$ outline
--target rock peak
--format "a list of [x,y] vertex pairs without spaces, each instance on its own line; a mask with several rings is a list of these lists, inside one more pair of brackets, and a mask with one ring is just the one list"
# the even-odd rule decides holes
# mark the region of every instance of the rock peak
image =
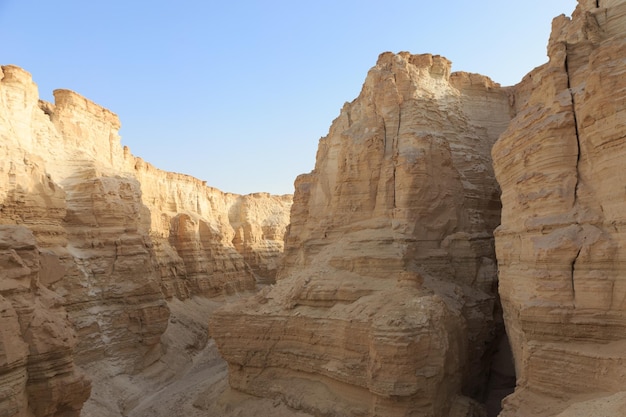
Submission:
[[0,67],[0,80],[3,82],[18,82],[24,84],[32,84],[32,76],[29,72],[25,70],[20,67],[13,65],[4,65]]
[[119,118],[115,113],[71,90],[65,89],[57,89],[52,92],[55,99],[55,107],[57,111],[63,111],[65,110],[82,112],[87,113],[93,116],[97,119],[110,124],[113,129],[118,130],[120,129],[121,125]]
[[[490,235],[499,222],[497,189],[489,158],[491,146],[510,119],[509,99],[505,90],[483,84],[460,83],[459,89],[450,84],[450,61],[438,55],[382,54],[367,76],[359,96],[344,107],[325,138],[320,139],[314,172],[298,177],[286,243],[284,263],[276,285],[255,299],[227,306],[211,318],[212,332],[223,356],[230,364],[230,381],[234,387],[259,396],[281,397],[289,404],[298,396],[290,389],[294,381],[312,391],[311,374],[317,387],[336,393],[332,401],[333,410],[342,415],[398,416],[411,415],[448,415],[451,405],[467,412],[471,402],[461,395],[463,385],[475,383],[484,347],[492,343],[485,324],[493,322],[495,260]],[[446,376],[436,382],[423,377],[426,363],[442,365],[434,373]],[[330,405],[323,401],[315,405],[305,397],[301,406],[321,415]],[[470,318],[464,306],[480,304],[480,312]],[[254,328],[268,328],[262,340],[254,335]],[[310,347],[304,340],[325,341]],[[437,328],[427,337],[425,328]]]
[[450,74],[452,65],[451,61],[444,57],[439,55],[427,54],[412,54],[409,52],[403,51],[398,53],[386,52],[380,54],[377,61],[375,68],[385,69],[394,72],[408,72],[417,75],[428,75],[433,78],[448,81]]

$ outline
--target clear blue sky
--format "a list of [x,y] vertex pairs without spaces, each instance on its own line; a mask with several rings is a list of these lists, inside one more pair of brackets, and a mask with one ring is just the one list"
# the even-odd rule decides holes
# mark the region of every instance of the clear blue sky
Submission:
[[52,101],[52,91],[60,87],[73,90],[120,115],[122,142],[134,153],[162,169],[193,175],[220,189],[237,193],[266,191],[277,194],[291,193],[296,175],[312,170],[319,138],[324,136],[343,104],[357,97],[367,72],[382,51],[441,54],[453,62],[453,69],[485,74],[503,85],[513,85],[533,68],[547,61],[546,47],[553,16],[572,13],[576,0],[453,0],[449,1],[387,0],[244,1],[182,0],[176,1],[0,0],[0,64],[18,64],[32,74],[43,99]]

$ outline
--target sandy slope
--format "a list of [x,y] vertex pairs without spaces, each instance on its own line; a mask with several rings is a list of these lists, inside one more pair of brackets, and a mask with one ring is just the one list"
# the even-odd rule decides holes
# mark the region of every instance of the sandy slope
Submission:
[[163,354],[161,359],[139,374],[132,376],[117,373],[114,359],[90,365],[85,369],[92,379],[93,387],[91,397],[85,405],[81,416],[86,417],[197,417],[216,416],[233,417],[262,416],[283,417],[306,417],[311,415],[292,410],[278,400],[262,399],[233,391],[228,386],[227,364],[221,358],[212,339],[208,339],[207,318],[218,306],[242,296],[232,296],[227,298],[213,299],[195,298],[184,301],[174,299],[168,303],[172,313],[167,331],[162,336]]

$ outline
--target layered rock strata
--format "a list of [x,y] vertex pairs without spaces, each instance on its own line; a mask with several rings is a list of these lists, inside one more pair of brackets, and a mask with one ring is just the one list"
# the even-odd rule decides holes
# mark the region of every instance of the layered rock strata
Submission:
[[[56,90],[54,104],[41,101],[29,74],[14,66],[1,67],[0,81],[0,416],[77,416],[90,391],[89,380],[78,367],[106,360],[108,375],[129,374],[158,362],[161,337],[171,317],[168,306],[196,295],[209,296],[253,288],[255,282],[275,282],[254,297],[224,307],[211,317],[210,329],[229,367],[231,387],[321,416],[479,416],[489,365],[486,360],[499,341],[493,230],[500,221],[499,193],[490,164],[491,145],[495,172],[502,191],[502,223],[495,233],[502,304],[517,375],[517,392],[505,400],[501,417],[620,415],[626,413],[623,294],[624,157],[624,74],[626,3],[616,0],[581,0],[572,18],[555,18],[548,50],[551,61],[528,74],[515,88],[503,89],[483,76],[450,72],[450,62],[440,56],[384,53],[369,73],[359,98],[346,104],[319,147],[315,171],[298,178],[283,260],[281,254],[291,200],[262,193],[246,196],[223,193],[190,176],[162,172],[120,146],[118,116],[70,91]],[[124,405],[126,412],[139,402],[142,395],[134,390]],[[209,411],[211,405],[197,398],[198,407]]]
[[626,101],[625,63],[626,49],[626,3],[622,1],[586,1],[580,1],[571,19],[562,16],[555,19],[548,48],[549,62],[530,73],[516,88],[515,100],[518,114],[492,149],[496,175],[502,189],[502,224],[496,231],[497,252],[500,274],[500,290],[508,333],[514,353],[518,379],[517,392],[506,401],[502,416],[542,416],[623,415],[626,403],[624,399],[626,348],[626,332],[624,262],[626,255],[624,247],[626,143],[625,139]]
[[[20,242],[5,247],[7,262],[23,266],[15,273],[3,274],[0,279],[2,302],[7,305],[7,323],[19,320],[21,334],[12,323],[3,334],[5,346],[17,346],[15,353],[11,352],[0,370],[0,400],[10,402],[11,416],[27,407],[36,416],[65,416],[65,409],[77,411],[89,393],[89,383],[73,369],[73,360],[79,365],[108,360],[114,373],[133,373],[158,359],[161,354],[160,339],[168,324],[169,312],[166,301],[170,297],[210,296],[255,288],[255,275],[267,273],[270,281],[282,247],[279,242],[287,225],[290,196],[279,197],[262,194],[250,197],[224,193],[186,175],[164,172],[131,155],[128,149],[121,146],[118,132],[120,124],[116,115],[71,91],[55,90],[55,104],[39,101],[37,88],[28,73],[17,67],[4,65],[0,77],[0,225],[7,225],[0,237],[21,229],[31,232],[27,245],[32,260],[22,261]],[[231,210],[238,213],[250,198],[266,208],[238,217],[236,226],[230,224]],[[42,390],[49,383],[49,406],[43,398],[34,403],[28,395]],[[50,329],[29,323],[38,319],[35,313],[49,317],[55,324]],[[247,252],[239,253],[233,241],[240,227],[249,230],[236,241]],[[15,280],[22,282],[17,294],[12,286]],[[22,333],[39,328],[42,334],[32,335]],[[245,260],[254,258],[257,262],[251,268]],[[266,224],[272,230],[263,235]],[[1,384],[7,378],[10,388]]]
[[479,398],[486,365],[481,359],[495,334],[496,272],[492,232],[499,223],[499,195],[489,159],[491,146],[510,121],[509,92],[482,75],[450,72],[450,62],[441,56],[384,53],[369,72],[358,99],[346,104],[319,145],[314,172],[298,177],[285,249],[285,257],[276,284],[252,298],[220,309],[210,319],[210,329],[224,358],[228,361],[231,386],[254,395],[272,397],[316,415],[373,416],[437,415],[465,416],[479,409],[468,396]]
[[90,381],[75,367],[72,353],[77,340],[76,335],[67,320],[67,313],[63,308],[61,297],[44,287],[50,271],[46,266],[59,262],[54,256],[40,251],[32,232],[24,226],[10,225],[0,225],[0,269],[2,276],[0,285],[0,416],[79,416],[82,405],[90,393]]
[[[255,193],[238,198],[229,211],[229,221],[235,232],[232,242],[238,252],[242,254],[246,263],[250,267],[258,282],[269,283],[275,282],[277,272],[281,263],[284,246],[284,239],[287,227],[290,221],[289,217],[292,201],[292,195],[272,196],[266,193]],[[271,199],[272,204],[268,204],[268,199]]]

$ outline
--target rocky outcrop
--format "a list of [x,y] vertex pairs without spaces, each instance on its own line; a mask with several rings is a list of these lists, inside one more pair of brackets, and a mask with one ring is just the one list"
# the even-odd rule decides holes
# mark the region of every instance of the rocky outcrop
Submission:
[[78,416],[84,402],[90,395],[90,381],[75,367],[72,354],[76,341],[75,333],[67,321],[61,298],[44,286],[50,271],[47,266],[58,261],[53,255],[40,252],[32,232],[24,226],[0,225],[0,269],[2,273],[0,284],[0,314],[2,319],[0,329],[0,416]]
[[571,19],[562,16],[555,19],[548,48],[549,62],[530,73],[516,89],[515,101],[518,114],[493,148],[496,177],[502,188],[502,224],[496,231],[497,252],[500,274],[500,290],[507,328],[514,354],[518,380],[516,392],[506,400],[502,416],[555,416],[624,415],[626,315],[624,311],[624,238],[625,210],[624,167],[626,163],[626,143],[624,139],[625,101],[626,3],[619,1],[586,1],[580,1]]
[[490,148],[510,120],[509,92],[485,77],[462,73],[450,74],[450,62],[441,56],[384,53],[369,72],[359,98],[345,105],[326,137],[320,141],[315,170],[298,178],[285,249],[285,258],[275,286],[267,288],[253,298],[220,309],[210,319],[210,329],[223,356],[229,363],[230,386],[254,395],[272,397],[316,415],[369,416],[439,415],[470,416],[476,404],[467,397],[479,398],[486,365],[481,359],[494,336],[496,299],[496,271],[492,232],[499,222],[498,190],[491,167]]
[[[14,66],[3,66],[0,77],[0,225],[5,225],[0,237],[12,240],[1,248],[9,265],[16,265],[16,271],[0,277],[0,290],[8,327],[0,329],[8,355],[0,370],[0,394],[0,401],[5,401],[11,416],[28,408],[36,416],[75,415],[89,394],[89,382],[74,369],[74,362],[82,366],[106,359],[115,373],[134,373],[158,359],[161,354],[160,338],[167,326],[170,315],[166,300],[174,297],[184,299],[194,295],[209,296],[255,288],[255,276],[274,269],[282,247],[278,243],[287,224],[290,196],[240,196],[221,192],[190,176],[160,171],[136,157],[120,145],[118,116],[73,92],[55,90],[55,104],[39,101],[37,88],[28,73]],[[269,215],[248,216],[231,225],[229,216],[250,198],[256,198]],[[246,226],[250,231],[233,244],[238,229]],[[253,268],[245,260],[253,258],[256,248],[262,249]],[[271,225],[273,233],[262,234],[266,223]],[[25,240],[13,239],[16,229]],[[248,248],[246,253],[237,252],[237,247]],[[12,282],[21,282],[17,293]],[[35,394],[38,402],[29,400]]]
[[[513,88],[502,88],[484,76],[450,72],[450,62],[440,56],[383,53],[368,74],[359,98],[346,104],[320,144],[314,171],[297,179],[293,207],[289,196],[227,194],[185,175],[161,171],[133,155],[120,145],[118,116],[72,92],[57,89],[54,104],[41,101],[28,72],[6,65],[0,74],[0,406],[0,416],[78,416],[92,388],[105,388],[99,377],[115,379],[121,385],[97,392],[86,413],[153,415],[157,407],[169,414],[185,401],[185,409],[234,415],[255,409],[254,398],[230,391],[219,382],[225,366],[206,345],[205,314],[210,314],[210,331],[228,365],[230,386],[262,399],[262,409],[291,413],[287,406],[318,416],[482,416],[494,401],[484,389],[517,376],[517,391],[505,400],[501,417],[622,415],[626,412],[623,284],[624,232],[624,73],[626,2],[615,0],[580,0],[574,15],[555,18],[548,48],[550,61],[532,72]],[[258,294],[219,308],[198,298],[252,289],[257,282],[268,283]],[[168,382],[180,375],[192,375],[191,381],[170,386],[169,396],[144,398],[142,389],[157,390],[156,382]],[[506,351],[497,285],[515,364],[515,374],[506,365]],[[192,398],[181,394],[199,379]]]
[[245,261],[254,274],[258,282],[273,283],[283,257],[284,243],[284,238],[290,219],[289,215],[292,202],[292,195],[278,196],[271,196],[266,193],[256,193],[240,197],[231,207],[229,211],[230,223],[236,233],[232,241],[237,251],[243,255]]

